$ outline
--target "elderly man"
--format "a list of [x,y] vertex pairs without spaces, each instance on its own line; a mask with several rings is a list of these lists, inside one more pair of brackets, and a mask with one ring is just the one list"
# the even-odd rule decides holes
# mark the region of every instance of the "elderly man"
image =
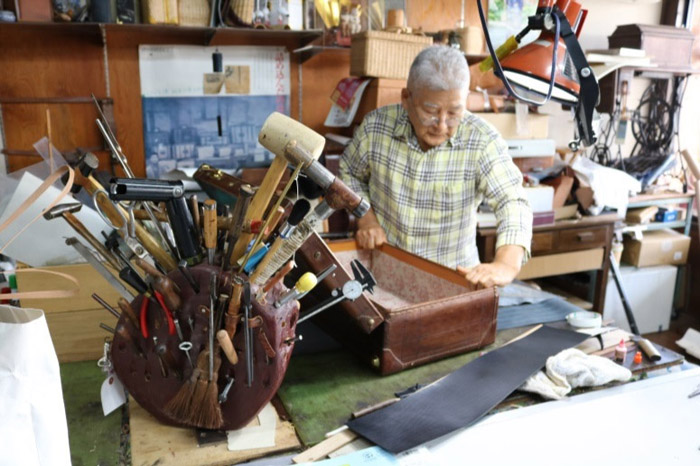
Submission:
[[[522,176],[508,154],[505,142],[493,127],[465,110],[469,84],[469,70],[464,56],[456,50],[443,46],[433,46],[421,51],[411,66],[406,89],[402,90],[401,103],[380,108],[367,115],[343,155],[340,166],[341,178],[359,194],[371,201],[372,209],[357,222],[356,240],[361,248],[375,248],[386,242],[463,273],[467,280],[480,287],[507,285],[513,280],[528,257],[531,239],[532,215],[522,187]],[[476,244],[476,211],[484,198],[492,207],[499,223],[495,259],[492,263],[480,264]]]

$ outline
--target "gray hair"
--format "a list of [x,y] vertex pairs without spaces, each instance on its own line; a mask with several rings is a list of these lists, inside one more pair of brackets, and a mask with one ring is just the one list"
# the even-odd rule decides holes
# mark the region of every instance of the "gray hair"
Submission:
[[433,45],[423,50],[417,55],[412,64],[409,73],[407,84],[408,90],[416,90],[420,88],[426,88],[430,90],[443,91],[458,89],[469,90],[470,76],[469,70],[465,56],[459,50],[443,45]]

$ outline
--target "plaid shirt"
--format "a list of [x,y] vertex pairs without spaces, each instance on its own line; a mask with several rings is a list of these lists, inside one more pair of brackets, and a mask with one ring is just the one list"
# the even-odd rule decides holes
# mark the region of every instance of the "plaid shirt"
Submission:
[[492,126],[468,112],[452,138],[426,152],[421,149],[405,110],[398,104],[380,108],[368,114],[356,131],[340,162],[340,177],[357,193],[370,201],[379,222],[386,232],[388,243],[451,268],[478,265],[479,259],[476,244],[477,208],[485,198],[496,214],[498,224],[496,248],[506,244],[519,245],[525,249],[525,259],[529,258],[532,232],[532,213],[522,187],[522,176],[508,154],[505,142]]

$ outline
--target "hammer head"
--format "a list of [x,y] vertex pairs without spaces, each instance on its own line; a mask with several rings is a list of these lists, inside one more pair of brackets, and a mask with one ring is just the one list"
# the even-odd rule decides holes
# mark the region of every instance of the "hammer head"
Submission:
[[76,202],[77,203],[62,204],[55,206],[44,213],[43,215],[46,220],[51,220],[57,217],[62,216],[67,213],[74,213],[79,211],[82,207],[82,203]]

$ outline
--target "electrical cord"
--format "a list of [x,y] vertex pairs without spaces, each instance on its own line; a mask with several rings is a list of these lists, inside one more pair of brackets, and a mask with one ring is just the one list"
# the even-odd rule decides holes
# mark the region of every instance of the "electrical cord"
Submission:
[[555,14],[549,15],[554,19],[555,27],[555,35],[553,45],[553,49],[551,69],[548,92],[544,100],[539,102],[522,96],[515,92],[511,86],[509,81],[505,75],[499,59],[496,54],[489,34],[484,12],[481,1],[477,1],[480,19],[489,51],[492,58],[495,72],[502,80],[506,89],[510,95],[519,100],[533,105],[540,106],[546,104],[550,99],[553,91],[556,73],[556,64],[558,48],[560,36],[560,18]]

